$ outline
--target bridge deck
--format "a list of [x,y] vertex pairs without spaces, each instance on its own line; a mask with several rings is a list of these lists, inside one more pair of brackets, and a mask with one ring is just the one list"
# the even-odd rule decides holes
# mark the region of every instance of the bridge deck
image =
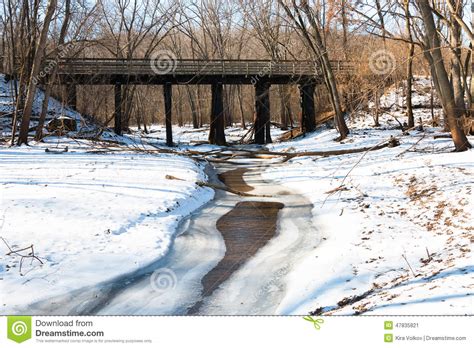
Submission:
[[[227,84],[254,84],[259,81],[279,84],[296,83],[302,80],[321,81],[321,73],[319,69],[312,61],[286,61],[254,60],[198,60],[182,59],[178,60],[166,59],[157,60],[149,59],[91,59],[64,59],[57,62],[47,61],[44,65],[58,64],[58,76],[60,81],[65,83],[94,84],[112,84],[119,83],[142,84],[163,84],[168,82],[182,84],[209,84],[220,82]],[[336,74],[347,74],[352,68],[349,63],[341,61],[333,61],[332,65]]]

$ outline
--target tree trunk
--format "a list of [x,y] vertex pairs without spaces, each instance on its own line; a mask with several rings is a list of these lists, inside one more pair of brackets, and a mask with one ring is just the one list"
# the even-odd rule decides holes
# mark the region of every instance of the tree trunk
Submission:
[[463,131],[461,127],[461,117],[460,110],[456,109],[455,98],[452,85],[450,83],[448,75],[445,66],[440,46],[440,41],[433,17],[432,10],[428,0],[416,0],[421,11],[426,34],[429,53],[432,57],[431,63],[439,85],[440,98],[449,124],[452,137],[456,151],[465,151],[472,147]]
[[289,97],[288,86],[284,85],[279,85],[279,90],[281,105],[281,130],[287,130],[290,117],[291,110]]
[[35,140],[40,142],[43,137],[43,129],[48,109],[49,104],[49,100],[51,93],[52,85],[52,81],[46,85],[46,88],[44,92],[44,97],[40,116],[36,130],[35,136]]
[[192,119],[193,128],[195,129],[199,127],[198,117],[198,113],[196,108],[196,104],[194,98],[194,96],[191,89],[189,85],[187,86],[186,87],[188,96],[190,104]]
[[24,110],[20,127],[20,132],[18,141],[18,145],[27,144],[29,127],[36,87],[37,82],[36,79],[40,71],[41,63],[45,47],[50,24],[53,15],[56,9],[57,0],[50,0],[47,9],[40,36],[33,61],[32,71],[29,79],[27,95]]
[[375,90],[375,112],[374,123],[374,127],[379,127],[380,125],[379,121],[380,107],[380,95],[379,90],[377,87]]
[[[451,72],[453,89],[455,101],[456,108],[463,114],[465,114],[464,91],[462,83],[461,60],[461,54],[462,54],[460,46],[461,46],[461,29],[457,21],[453,19],[451,25],[450,36],[451,34],[451,46],[452,50],[451,65]],[[462,16],[462,7],[456,5],[454,0],[448,0],[453,6],[458,8],[458,15]]]
[[[325,46],[321,35],[319,26],[312,10],[311,10],[307,1],[302,1],[298,6],[295,0],[292,2],[296,17],[292,12],[284,0],[278,0],[279,3],[297,27],[304,38],[308,46],[312,52],[315,63],[318,63],[322,71],[335,114],[335,124],[341,136],[335,140],[341,140],[347,137],[349,131],[344,119],[344,113],[341,106],[341,102],[337,86],[337,82],[329,59],[327,50]],[[309,22],[312,30],[312,34],[309,33],[306,24],[306,20]],[[303,19],[301,11],[305,14],[306,19]]]
[[[40,141],[43,136],[43,129],[48,109],[50,94],[51,96],[51,90],[56,78],[57,66],[56,64],[50,76],[50,80],[46,86],[41,112],[35,136],[35,141]],[[59,46],[64,45],[65,38],[68,28],[71,14],[70,7],[71,0],[66,0],[65,5],[65,15],[61,29],[59,38],[58,42]]]
[[238,87],[239,111],[240,109],[241,125],[242,129],[246,129],[245,113],[243,103],[242,87],[240,84]]
[[332,104],[335,112],[335,122],[340,135],[338,140],[342,140],[346,138],[349,132],[349,130],[345,122],[344,113],[341,106],[341,102],[337,86],[337,83],[329,58],[316,22],[312,16],[307,2],[302,3],[303,9],[310,20],[313,30],[316,47],[319,52],[321,65],[331,99]]
[[410,0],[405,0],[404,4],[405,14],[406,19],[405,22],[406,26],[406,30],[409,41],[411,41],[408,45],[408,54],[406,74],[406,107],[408,122],[408,128],[412,128],[415,126],[414,121],[413,109],[412,104],[412,96],[413,74],[413,60],[415,51],[415,47],[412,36],[411,31],[411,17],[409,9]]

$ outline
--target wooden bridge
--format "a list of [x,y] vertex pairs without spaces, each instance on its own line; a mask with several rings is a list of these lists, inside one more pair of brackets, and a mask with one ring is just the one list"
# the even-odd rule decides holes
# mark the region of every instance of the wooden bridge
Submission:
[[[211,85],[212,100],[209,143],[225,145],[224,124],[223,84],[240,84],[253,85],[255,89],[255,142],[261,144],[270,142],[270,108],[269,89],[272,84],[298,84],[300,88],[302,115],[302,127],[308,131],[315,130],[315,120],[314,93],[316,85],[324,82],[322,74],[317,65],[309,61],[233,60],[203,60],[175,59],[168,57],[158,57],[154,59],[97,59],[93,58],[50,60],[45,61],[43,72],[48,67],[57,66],[57,83],[67,85],[69,105],[76,108],[76,85],[115,85],[115,133],[121,134],[122,85],[132,84],[147,85],[163,85],[167,145],[172,146],[172,85]],[[334,74],[347,75],[353,68],[349,63],[341,61],[332,61],[332,66]]]

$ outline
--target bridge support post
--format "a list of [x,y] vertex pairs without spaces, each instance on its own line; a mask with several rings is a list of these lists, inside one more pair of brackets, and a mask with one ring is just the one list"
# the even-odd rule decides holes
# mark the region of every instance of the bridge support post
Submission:
[[209,143],[223,146],[227,144],[226,143],[224,128],[224,117],[223,94],[223,83],[216,83],[211,85],[212,99],[210,125]]
[[270,131],[270,83],[257,83],[255,86],[255,108],[256,114],[254,128],[255,128],[254,137],[255,143],[260,144],[271,143],[272,141]]
[[172,145],[173,147],[172,126],[172,84],[168,82],[163,85],[165,113],[166,139],[166,145],[171,147]]
[[114,87],[114,132],[118,135],[122,135],[122,115],[121,111],[122,105],[122,87],[121,83],[117,82]]
[[316,127],[315,122],[315,106],[314,101],[315,83],[306,83],[301,85],[300,86],[300,91],[302,115],[300,124],[301,124],[302,131],[306,132],[310,132],[314,131]]
[[77,88],[76,84],[67,84],[66,87],[66,92],[67,100],[66,104],[71,108],[75,110],[77,109]]

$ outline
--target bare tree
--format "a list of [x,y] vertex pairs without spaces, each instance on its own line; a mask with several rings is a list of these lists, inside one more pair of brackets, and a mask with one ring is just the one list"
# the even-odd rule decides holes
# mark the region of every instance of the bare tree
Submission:
[[38,75],[40,71],[42,59],[44,54],[45,47],[50,24],[57,5],[57,0],[49,0],[49,1],[39,39],[35,50],[31,72],[28,84],[27,93],[24,109],[21,122],[18,143],[18,145],[27,144],[30,121],[35,94]]
[[408,128],[414,128],[414,119],[412,102],[413,70],[413,62],[415,50],[415,46],[412,35],[411,31],[411,27],[410,0],[404,0],[404,8],[406,28],[406,32],[408,43],[407,55],[406,80],[406,106],[408,121]]
[[[173,28],[177,26],[172,20],[178,7],[176,1],[148,0],[117,0],[109,1],[99,0],[101,14],[103,19],[102,32],[102,38],[99,42],[106,52],[105,53],[110,56],[130,61],[135,57],[150,58]],[[122,109],[121,118],[121,131],[129,131],[129,125],[136,86],[125,83],[121,90]]]
[[[43,135],[43,128],[46,116],[48,110],[49,100],[53,84],[55,80],[57,68],[57,63],[53,69],[51,73],[50,82],[49,80],[45,89],[44,96],[41,113],[38,124],[36,129],[35,140],[40,141]],[[63,22],[61,28],[58,43],[59,47],[64,46],[65,39],[67,32],[71,15],[71,0],[65,0],[65,6]]]
[[433,10],[428,1],[429,0],[415,0],[418,6],[421,14],[425,30],[425,38],[426,54],[432,57],[429,62],[432,69],[432,74],[435,74],[438,85],[437,90],[447,118],[456,151],[464,151],[472,147],[462,129],[462,121],[461,117],[465,115],[465,110],[460,110],[456,104],[454,90],[445,67],[443,55],[441,51],[441,43],[433,16]]
[[323,28],[317,23],[322,23],[319,19],[316,11],[309,6],[308,0],[301,0],[298,5],[297,0],[278,0],[282,7],[285,11],[290,21],[298,31],[304,40],[316,64],[321,68],[330,97],[335,114],[335,123],[340,134],[337,140],[341,140],[347,137],[349,131],[344,119],[344,115],[338,89],[337,81],[332,68],[328,52],[324,43],[322,35]]
[[[264,0],[257,2],[251,0],[241,1],[244,12],[244,16],[249,19],[253,33],[261,44],[269,58],[274,62],[278,62],[287,58],[287,51],[285,48],[289,46],[289,36],[287,32],[290,29],[286,26],[282,25],[283,20],[280,8],[280,4],[270,0]],[[290,87],[286,85],[279,85],[278,90],[280,101],[280,117],[281,127],[283,130],[288,129],[288,125],[292,120],[290,100]]]

